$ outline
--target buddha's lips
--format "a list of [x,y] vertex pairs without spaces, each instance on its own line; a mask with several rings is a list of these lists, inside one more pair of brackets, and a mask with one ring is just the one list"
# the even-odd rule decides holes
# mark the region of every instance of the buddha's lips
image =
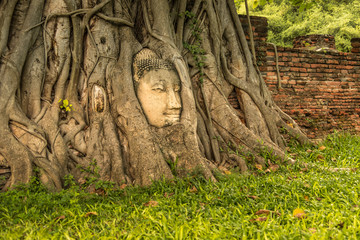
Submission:
[[177,111],[168,111],[163,114],[166,116],[180,116],[180,111],[176,110]]
[[179,121],[180,119],[180,113],[176,113],[178,114],[165,114],[166,119],[168,120],[175,121]]
[[180,118],[180,115],[179,114],[176,114],[172,115],[166,115],[167,118]]

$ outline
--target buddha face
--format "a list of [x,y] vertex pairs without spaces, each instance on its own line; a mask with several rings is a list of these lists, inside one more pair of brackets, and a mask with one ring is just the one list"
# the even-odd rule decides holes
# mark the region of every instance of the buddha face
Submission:
[[180,90],[180,80],[176,72],[168,69],[156,69],[144,73],[144,75],[139,79],[136,91],[140,103],[149,123],[156,127],[163,127],[172,125],[180,120],[181,107]]

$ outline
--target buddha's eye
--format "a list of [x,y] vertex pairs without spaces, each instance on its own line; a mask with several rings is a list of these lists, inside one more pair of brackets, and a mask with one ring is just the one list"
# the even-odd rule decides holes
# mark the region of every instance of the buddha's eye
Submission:
[[158,85],[153,86],[152,89],[153,91],[160,92],[165,92],[165,87],[162,85],[156,84]]

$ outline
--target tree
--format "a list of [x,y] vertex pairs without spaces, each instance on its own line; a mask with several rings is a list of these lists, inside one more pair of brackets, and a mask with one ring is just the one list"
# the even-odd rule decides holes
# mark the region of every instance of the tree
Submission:
[[[360,37],[358,27],[360,23],[358,16],[360,12],[360,0],[268,0],[248,0],[251,14],[253,15],[266,17],[268,20],[268,36],[267,41],[275,44],[279,46],[292,47],[294,38],[300,36],[311,34],[329,34],[335,36],[336,49],[343,52],[352,52],[351,39]],[[239,13],[244,14],[246,12],[244,0],[234,0]]]
[[[285,141],[280,130],[283,129],[303,143],[308,141],[295,122],[276,106],[252,58],[233,1],[199,0],[97,0],[3,0],[0,4],[0,51],[1,55],[0,76],[0,170],[5,179],[3,189],[28,182],[34,174],[34,168],[39,169],[40,180],[50,189],[62,189],[65,175],[72,174],[79,183],[86,177],[86,168],[96,161],[100,179],[112,181],[117,184],[128,183],[146,185],[163,177],[183,176],[194,170],[200,171],[206,178],[215,180],[212,170],[222,167],[238,167],[244,172],[252,164],[267,164],[260,152],[267,151],[284,160]],[[235,88],[242,108],[239,112],[230,105],[227,98]]]

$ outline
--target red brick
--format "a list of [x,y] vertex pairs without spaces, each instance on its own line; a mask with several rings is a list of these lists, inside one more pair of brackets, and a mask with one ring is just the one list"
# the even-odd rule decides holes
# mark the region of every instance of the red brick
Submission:
[[288,85],[289,84],[295,85],[296,83],[296,81],[295,80],[292,80],[288,81]]
[[347,65],[346,67],[345,65],[345,69],[349,70],[354,69],[354,66]]
[[339,64],[339,61],[331,59],[330,59],[326,61],[326,63],[331,64]]
[[290,70],[296,72],[300,71],[299,70],[299,68],[295,67],[291,67]]

